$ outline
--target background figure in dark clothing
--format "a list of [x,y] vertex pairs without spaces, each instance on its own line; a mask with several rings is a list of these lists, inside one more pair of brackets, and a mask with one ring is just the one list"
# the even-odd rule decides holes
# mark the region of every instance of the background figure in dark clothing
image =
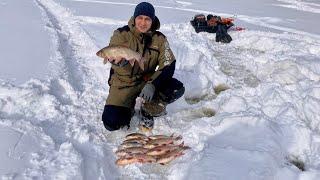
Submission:
[[207,21],[206,22],[206,17],[202,14],[199,14],[195,15],[194,19],[190,21],[191,24],[194,28],[197,33],[202,32],[206,32],[208,28]]
[[220,16],[214,16],[211,14],[210,13],[207,17],[207,23],[208,27],[207,28],[207,32],[212,33],[216,33],[216,42],[230,43],[232,40],[231,36],[227,33],[227,30],[234,25],[231,21],[229,22],[223,22],[223,21]]
[[192,21],[190,21],[192,25],[197,33],[201,32],[216,33],[216,42],[220,42],[227,43],[231,42],[232,40],[231,36],[227,33],[227,30],[235,24],[232,23],[232,19],[228,18],[224,18],[223,20],[220,16],[215,16],[211,14],[207,15],[207,19],[203,14],[198,14],[200,15],[196,15]]
[[230,27],[234,26],[235,25],[231,22],[223,22],[223,21],[220,16],[215,16],[211,14],[210,14],[208,15],[207,16],[207,28],[206,32],[212,33],[216,33],[216,32],[218,29],[218,25],[224,25],[227,31]]

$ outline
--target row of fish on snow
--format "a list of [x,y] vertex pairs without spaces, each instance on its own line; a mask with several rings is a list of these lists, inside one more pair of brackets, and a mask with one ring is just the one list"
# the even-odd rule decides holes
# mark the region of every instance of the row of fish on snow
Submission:
[[129,164],[138,163],[157,163],[163,165],[167,164],[179,157],[183,155],[185,150],[189,149],[191,147],[185,146],[181,136],[174,136],[174,133],[170,136],[164,135],[157,135],[147,136],[143,134],[137,133],[133,133],[126,136],[125,139],[119,147],[117,151],[115,152],[118,158],[115,163],[119,166],[124,166]]
[[[147,136],[143,134],[137,133],[133,133],[126,136],[125,139],[116,152],[117,157],[116,164],[119,166],[124,166],[129,164],[138,163],[156,163],[164,165],[167,164],[178,157],[183,155],[185,150],[190,149],[188,146],[184,146],[184,142],[178,143],[183,138],[180,136],[176,136],[176,137],[172,134],[171,136],[161,135],[157,135]],[[133,67],[136,61],[142,70],[144,69],[144,58],[138,53],[124,46],[107,46],[98,51],[96,55],[104,59],[104,65],[108,62],[115,64],[121,64],[124,58]]]

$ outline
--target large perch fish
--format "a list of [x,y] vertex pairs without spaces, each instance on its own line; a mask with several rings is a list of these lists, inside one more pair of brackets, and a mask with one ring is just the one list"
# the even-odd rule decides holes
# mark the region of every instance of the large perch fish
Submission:
[[122,157],[117,160],[116,159],[116,164],[119,166],[123,166],[134,163],[151,163],[156,162],[156,158],[155,157],[143,154],[134,154],[136,155]]
[[184,142],[183,142],[179,145],[164,145],[156,147],[151,149],[146,152],[147,155],[156,156],[157,156],[161,155],[166,154],[174,150],[179,148],[186,147],[185,145],[184,147]]
[[191,148],[187,146],[179,146],[178,148],[166,154],[164,154],[157,158],[157,163],[161,164],[162,165],[168,164],[170,162],[178,157],[183,155],[184,154],[183,151]]
[[166,137],[155,139],[150,140],[145,144],[150,145],[155,145],[159,146],[163,145],[174,144],[174,142],[182,139],[182,136],[176,136],[178,137],[169,136],[171,137]]
[[142,55],[126,47],[122,46],[108,46],[103,48],[96,53],[96,55],[104,59],[104,64],[105,64],[110,60],[108,59],[115,60],[114,63],[117,64],[123,60],[123,58],[128,61],[132,65],[130,66],[134,66],[134,63],[137,62],[139,66],[143,71],[144,69],[144,62],[145,60],[143,56],[142,58]]
[[132,134],[128,134],[125,138],[125,140],[135,139],[139,138],[143,139],[147,139],[149,138],[145,135],[140,133],[130,133]]

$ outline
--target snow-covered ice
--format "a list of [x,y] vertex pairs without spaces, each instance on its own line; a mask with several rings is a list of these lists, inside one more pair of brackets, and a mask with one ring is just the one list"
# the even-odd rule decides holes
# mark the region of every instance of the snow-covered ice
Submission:
[[[178,1],[172,0],[158,1],[152,0],[161,23],[161,30],[167,37],[177,60],[175,77],[183,82],[186,88],[184,96],[167,107],[168,115],[156,118],[153,134],[182,134],[185,144],[192,148],[183,156],[165,166],[154,164],[135,164],[120,168],[115,165],[116,158],[114,152],[126,134],[137,131],[134,118],[132,128],[128,130],[123,129],[112,133],[105,130],[101,121],[101,116],[109,88],[107,82],[110,65],[104,65],[96,55],[96,51],[108,44],[113,30],[126,24],[138,1],[78,0],[0,0],[0,51],[1,55],[0,68],[0,179],[197,179],[251,179],[278,179],[318,180],[320,176],[320,36],[318,20],[320,16],[320,2],[313,0],[266,0],[257,2],[252,0],[235,1],[229,0],[217,3],[207,0],[198,0]],[[195,33],[189,21],[196,13],[213,14],[236,17],[236,25],[245,27],[246,31],[230,31],[233,41],[229,44],[215,43],[215,34]],[[214,89],[221,84],[230,88],[218,94]]]

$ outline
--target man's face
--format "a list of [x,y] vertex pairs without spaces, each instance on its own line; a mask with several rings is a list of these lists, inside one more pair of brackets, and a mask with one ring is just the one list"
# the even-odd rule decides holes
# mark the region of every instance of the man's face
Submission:
[[216,26],[217,24],[217,20],[216,22],[215,18],[211,18],[211,19],[207,21],[208,26]]
[[136,17],[135,20],[135,25],[137,30],[142,33],[145,33],[150,30],[152,23],[152,19],[149,17],[144,15],[140,15]]

